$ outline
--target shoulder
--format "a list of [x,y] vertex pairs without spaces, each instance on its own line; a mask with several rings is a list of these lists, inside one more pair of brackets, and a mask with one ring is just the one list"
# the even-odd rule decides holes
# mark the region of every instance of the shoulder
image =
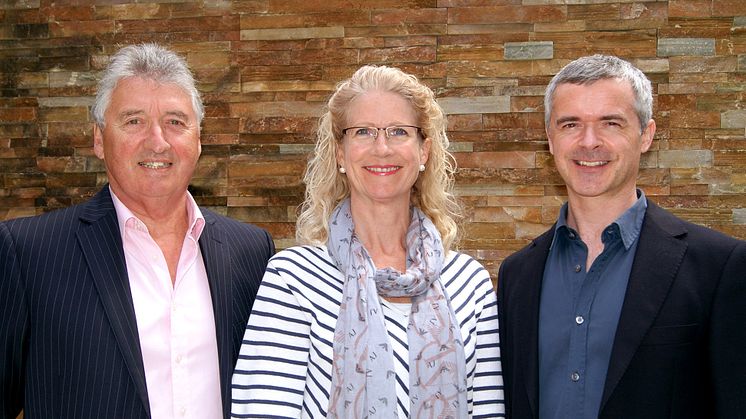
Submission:
[[39,215],[12,219],[0,222],[0,230],[3,231],[3,236],[7,234],[17,239],[27,238],[33,240],[50,240],[50,238],[70,234],[80,227],[83,223],[81,217],[87,204],[87,202],[70,207],[55,210]]
[[705,254],[729,254],[738,248],[742,253],[746,247],[746,242],[727,235],[723,233],[679,218],[653,203],[649,202],[641,237],[649,239],[665,235],[672,236],[686,242],[689,252],[701,252]]
[[483,265],[471,256],[464,253],[451,251],[447,254],[441,274],[441,280],[449,291],[468,289],[472,291],[482,288],[487,288],[492,289],[492,283],[489,272],[485,269]]
[[270,259],[269,263],[271,268],[275,269],[294,276],[321,275],[329,277],[336,276],[339,272],[331,257],[327,251],[325,246],[313,246],[305,245],[303,246],[295,246],[284,249],[278,252]]
[[280,251],[271,258],[268,264],[264,281],[281,283],[289,288],[296,294],[316,303],[329,300],[337,305],[341,297],[343,285],[343,275],[338,269],[329,255],[324,246],[295,246]]

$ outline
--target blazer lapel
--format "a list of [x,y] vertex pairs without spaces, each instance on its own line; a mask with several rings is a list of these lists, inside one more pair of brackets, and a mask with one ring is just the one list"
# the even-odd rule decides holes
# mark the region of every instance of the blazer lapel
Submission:
[[685,241],[678,238],[686,233],[682,225],[674,218],[649,201],[648,206],[633,264],[631,270],[627,289],[614,341],[601,404],[601,411],[623,375],[636,351],[655,319],[669,291],[684,255],[687,246]]
[[108,185],[88,202],[80,218],[85,225],[77,234],[77,239],[86,260],[103,307],[108,319],[132,379],[135,384],[145,409],[149,414],[149,404],[136,320],[118,222]]
[[225,235],[216,222],[216,215],[208,211],[202,210],[205,221],[205,227],[199,239],[200,247],[208,278],[213,307],[219,363],[221,389],[224,411],[226,406],[230,407],[230,392],[231,378],[235,356],[232,342],[231,305],[231,296],[230,255]]
[[554,226],[549,231],[536,239],[528,250],[524,260],[537,262],[526,263],[521,276],[513,279],[516,283],[515,297],[516,301],[523,301],[531,309],[525,310],[521,308],[512,312],[514,319],[517,341],[512,347],[519,355],[519,361],[516,370],[524,372],[527,395],[534,418],[538,418],[538,394],[539,390],[538,375],[538,328],[541,286],[543,278],[545,263],[554,234]]

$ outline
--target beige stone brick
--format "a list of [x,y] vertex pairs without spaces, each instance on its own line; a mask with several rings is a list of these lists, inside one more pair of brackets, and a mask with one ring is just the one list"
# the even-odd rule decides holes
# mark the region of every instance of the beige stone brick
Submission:
[[446,114],[468,114],[491,113],[505,113],[510,111],[510,98],[506,96],[490,96],[488,97],[468,97],[464,98],[452,97],[443,97],[436,99]]
[[241,29],[241,40],[279,40],[298,39],[321,38],[340,38],[344,36],[344,27],[333,26],[331,27],[301,28],[261,29]]
[[676,150],[662,151],[664,150],[658,152],[658,163],[659,167],[668,168],[687,168],[712,166],[714,161],[713,152],[708,150]]

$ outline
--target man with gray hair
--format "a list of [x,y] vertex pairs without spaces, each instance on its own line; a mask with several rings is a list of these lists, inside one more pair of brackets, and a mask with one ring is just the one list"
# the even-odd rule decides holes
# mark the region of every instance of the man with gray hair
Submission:
[[619,418],[746,418],[746,243],[706,228],[680,220],[648,200],[636,184],[641,154],[650,148],[656,128],[652,115],[652,85],[641,71],[618,57],[595,55],[576,59],[561,70],[550,82],[545,95],[546,133],[554,162],[567,187],[568,202],[562,207],[556,225],[501,263],[498,279],[498,297],[503,373],[508,416],[513,418],[572,419]]
[[109,183],[86,203],[42,215],[0,223],[0,402],[0,416],[13,419],[23,408],[26,418],[218,418],[229,416],[231,376],[258,285],[275,247],[269,234],[262,229],[223,217],[197,205],[187,189],[201,152],[200,127],[204,112],[201,98],[185,61],[175,53],[155,44],[122,47],[112,58],[101,79],[92,112],[94,153],[104,162]]

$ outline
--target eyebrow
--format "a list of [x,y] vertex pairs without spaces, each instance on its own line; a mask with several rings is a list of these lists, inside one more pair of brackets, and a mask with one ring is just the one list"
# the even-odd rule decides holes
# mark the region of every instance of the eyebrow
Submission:
[[[125,110],[116,115],[121,119],[126,118],[130,116],[137,115],[142,115],[146,113],[142,110]],[[186,120],[190,120],[187,114],[181,111],[176,110],[174,111],[169,111],[164,114],[167,116],[173,116],[181,118]]]
[[[622,121],[626,122],[627,118],[621,114],[607,114],[609,115],[604,115],[599,118],[602,121]],[[580,121],[580,118],[575,116],[567,116],[558,118],[555,122],[557,125],[568,122],[575,122]]]

